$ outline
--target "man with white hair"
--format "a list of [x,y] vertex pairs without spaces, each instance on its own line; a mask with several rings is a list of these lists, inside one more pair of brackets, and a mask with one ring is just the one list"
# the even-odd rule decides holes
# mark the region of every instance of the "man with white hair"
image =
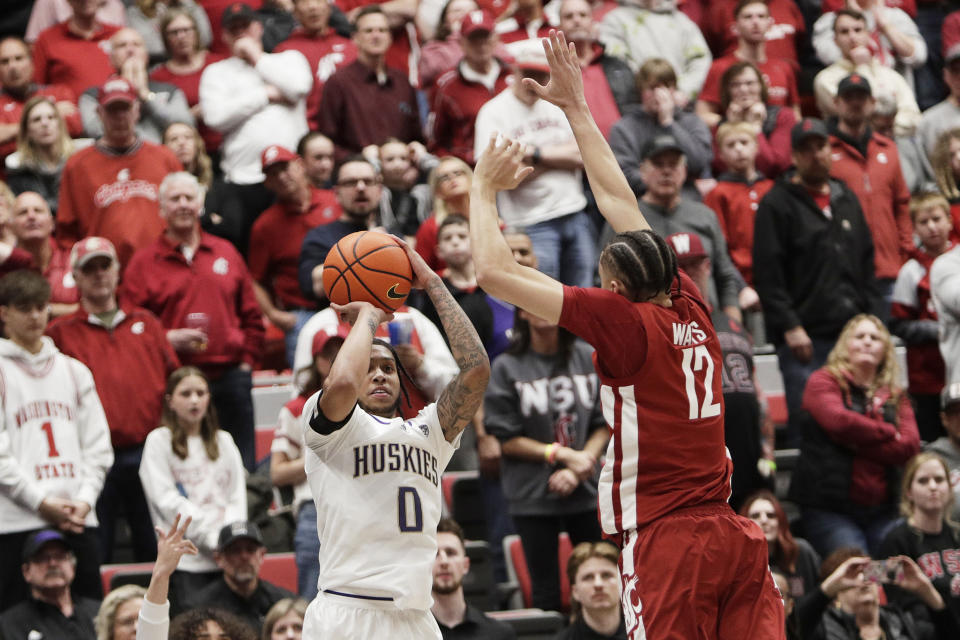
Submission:
[[259,358],[265,334],[261,312],[254,294],[251,277],[241,256],[229,242],[204,232],[199,223],[205,192],[193,175],[186,172],[176,172],[167,176],[160,185],[159,194],[161,213],[167,228],[155,242],[133,254],[123,280],[121,299],[151,311],[158,316],[167,332],[167,337],[183,364],[199,367],[209,379],[211,394],[222,428],[233,435],[247,469],[253,471],[255,451],[251,373]]
[[[136,131],[140,138],[158,144],[162,142],[162,135],[167,126],[175,121],[194,125],[194,119],[183,91],[172,84],[151,81],[148,77],[148,54],[142,35],[132,28],[123,28],[110,38],[110,61],[119,76],[129,81],[136,91],[140,104],[140,117],[136,124]],[[98,87],[90,87],[79,97],[79,107],[84,129],[88,137],[101,137],[105,128],[99,116],[97,96]]]

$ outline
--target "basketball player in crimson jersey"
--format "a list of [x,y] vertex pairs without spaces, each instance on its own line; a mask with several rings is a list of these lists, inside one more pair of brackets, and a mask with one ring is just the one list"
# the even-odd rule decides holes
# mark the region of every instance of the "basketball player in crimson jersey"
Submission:
[[678,270],[675,254],[644,220],[632,192],[587,108],[576,53],[554,32],[546,46],[552,77],[546,86],[523,79],[538,95],[563,109],[573,128],[600,211],[618,234],[604,249],[598,262],[602,288],[566,287],[541,273],[515,263],[497,224],[496,192],[515,187],[534,170],[523,164],[524,146],[513,141],[491,142],[477,164],[471,197],[471,239],[479,283],[490,294],[570,330],[594,346],[604,415],[612,433],[599,483],[599,509],[603,532],[620,539],[624,613],[630,640],[779,639],[785,637],[782,600],[769,572],[766,542],[758,526],[734,513],[727,503],[732,465],[724,447],[721,350],[706,307],[690,277]]

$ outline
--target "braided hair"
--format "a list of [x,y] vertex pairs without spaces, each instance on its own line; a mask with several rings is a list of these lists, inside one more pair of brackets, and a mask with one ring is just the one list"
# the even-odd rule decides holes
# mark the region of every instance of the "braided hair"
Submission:
[[599,263],[610,275],[622,282],[626,289],[625,297],[635,302],[647,301],[662,293],[669,291],[678,274],[678,267],[676,255],[663,238],[651,230],[645,229],[618,233],[606,246],[600,256]]

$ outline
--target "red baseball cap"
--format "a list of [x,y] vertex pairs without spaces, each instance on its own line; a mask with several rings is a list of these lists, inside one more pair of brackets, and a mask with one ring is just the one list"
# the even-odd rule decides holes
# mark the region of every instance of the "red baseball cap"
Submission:
[[104,106],[117,101],[124,101],[128,103],[134,103],[139,99],[138,92],[129,81],[122,77],[118,76],[112,76],[99,88],[98,99],[99,105]]
[[299,158],[297,154],[282,146],[278,145],[270,145],[264,149],[261,155],[261,165],[264,172],[272,165],[283,162],[287,162]]
[[486,10],[478,9],[469,12],[462,20],[460,30],[461,36],[468,37],[475,33],[481,32],[492,33],[495,27],[494,19]]
[[92,259],[99,256],[110,258],[113,262],[117,262],[117,255],[114,246],[107,238],[92,236],[83,239],[75,243],[71,249],[70,260],[71,269],[81,268]]
[[673,249],[678,258],[678,262],[682,264],[690,262],[707,256],[704,246],[700,237],[696,233],[679,232],[667,236],[666,240]]
[[528,69],[550,73],[550,69],[549,64],[540,39],[535,38],[512,42],[506,45],[507,50],[513,59],[514,66],[520,69]]
[[348,324],[340,322],[334,330],[328,329],[320,329],[314,336],[312,343],[311,355],[314,358],[322,352],[330,340],[336,338],[345,339],[349,333],[351,328]]

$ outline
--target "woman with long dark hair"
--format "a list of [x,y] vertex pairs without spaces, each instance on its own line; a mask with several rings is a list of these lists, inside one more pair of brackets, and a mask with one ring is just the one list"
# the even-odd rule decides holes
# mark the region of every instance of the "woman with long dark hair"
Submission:
[[203,587],[220,574],[213,556],[220,530],[225,525],[247,519],[246,476],[239,451],[231,435],[219,427],[215,410],[211,405],[209,385],[206,377],[198,368],[187,366],[175,370],[168,378],[160,426],[147,436],[139,474],[155,528],[166,530],[181,515],[193,518],[186,537],[199,548],[199,554],[184,557],[172,577],[174,609],[179,604],[178,599]]
[[520,537],[533,582],[533,606],[549,610],[560,610],[559,571],[557,564],[558,535],[566,530],[574,544],[600,540],[600,531],[596,516],[596,482],[597,462],[609,439],[599,404],[597,380],[592,361],[592,348],[568,331],[518,308],[510,347],[494,361],[490,381],[484,401],[485,430],[499,439],[502,446],[501,479],[515,527]]

